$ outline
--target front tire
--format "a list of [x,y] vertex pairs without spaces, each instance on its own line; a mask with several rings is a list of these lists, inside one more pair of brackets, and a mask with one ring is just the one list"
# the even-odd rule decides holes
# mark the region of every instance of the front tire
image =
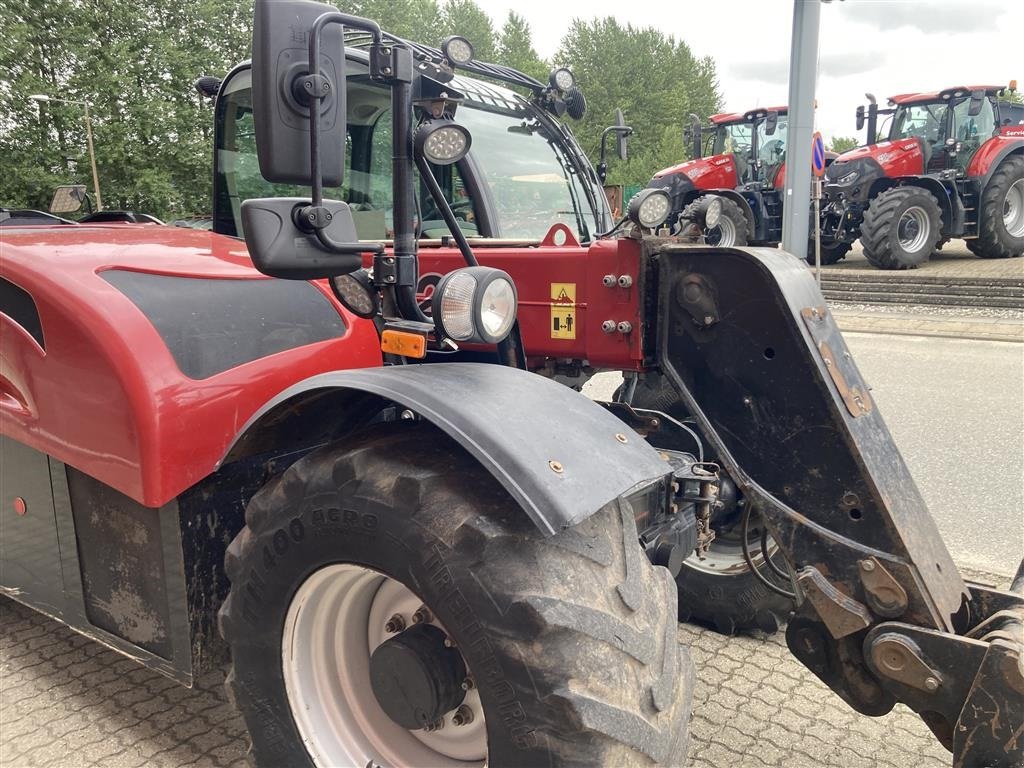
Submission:
[[896,270],[914,268],[927,260],[941,238],[941,213],[936,198],[924,189],[911,186],[900,186],[883,191],[872,200],[864,214],[860,235],[865,258],[878,269]]
[[[221,629],[232,650],[233,664],[227,685],[250,730],[254,760],[259,766],[398,765],[679,765],[685,761],[693,672],[688,652],[677,644],[674,611],[675,587],[667,570],[652,566],[640,551],[634,520],[614,503],[573,528],[546,539],[494,479],[448,437],[425,425],[378,426],[354,449],[352,441],[310,453],[258,493],[246,511],[246,526],[230,546],[225,562],[232,590],[221,611]],[[470,692],[462,702],[476,715],[469,723],[456,724],[457,709],[446,711],[440,729],[405,729],[385,714],[364,671],[381,636],[403,634],[415,618],[403,615],[422,600],[422,619],[444,633],[464,661]],[[334,653],[316,634],[301,627],[303,612],[317,611],[306,627],[327,627],[345,653]],[[363,604],[359,611],[341,610],[346,602]],[[395,612],[403,621],[379,628]],[[473,730],[475,721],[480,739],[459,738]],[[361,617],[368,626],[345,629]]]
[[[843,242],[837,242],[835,243],[822,243],[821,248],[820,263],[823,265],[833,265],[844,259],[846,255],[851,249],[851,244]],[[815,245],[813,239],[809,241],[806,259],[807,263],[811,266],[815,266]]]
[[703,222],[707,207],[715,198],[721,202],[721,215],[717,226],[703,230],[702,234],[705,244],[717,247],[742,247],[748,244],[747,218],[738,204],[728,198],[715,195],[703,195],[685,207],[680,217],[681,220],[692,222],[694,227],[699,229],[697,222]]
[[1024,156],[1018,155],[1005,160],[991,178],[981,197],[978,240],[974,241],[977,249],[971,250],[981,258],[1001,258],[1018,257],[1024,254]]
[[[753,572],[743,556],[739,536],[738,513],[730,519],[711,523],[717,534],[704,560],[692,554],[685,560],[676,581],[678,593],[678,616],[680,621],[691,621],[711,627],[722,634],[731,635],[741,631],[756,630],[774,633],[786,623],[794,608],[793,601],[768,589]],[[632,402],[635,407],[663,412],[681,421],[689,416],[675,390],[664,376],[648,375],[637,383]],[[754,561],[762,564],[761,571],[766,572],[758,536],[749,538]],[[769,546],[774,563],[785,569],[785,563],[779,551]]]

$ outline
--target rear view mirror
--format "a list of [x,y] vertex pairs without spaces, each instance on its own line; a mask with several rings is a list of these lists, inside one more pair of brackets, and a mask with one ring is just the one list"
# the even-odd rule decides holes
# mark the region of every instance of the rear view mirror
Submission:
[[776,130],[779,116],[777,112],[772,111],[767,114],[765,126],[765,134],[769,136],[773,135]]
[[975,117],[982,111],[985,99],[985,91],[974,91],[971,95],[971,99],[968,111],[968,116]]
[[865,124],[865,109],[863,105],[857,107],[856,112],[856,131],[859,131],[863,129]]
[[[622,161],[627,160],[628,152],[628,138],[629,132],[621,129],[616,132],[616,150],[618,158]],[[621,109],[616,109],[616,120],[615,125],[619,128],[626,128],[624,117]]]
[[[310,148],[310,94],[315,86],[308,78],[310,34],[314,21],[324,13],[338,13],[334,6],[303,0],[256,0],[253,38],[252,85],[253,112],[258,159],[262,176],[269,182],[312,185]],[[324,97],[320,104],[319,164],[325,186],[340,186],[343,180],[346,127],[345,80],[343,30],[340,24],[328,24],[320,33],[320,87]]]
[[76,212],[81,209],[83,203],[86,198],[86,189],[85,185],[64,185],[56,188],[49,207],[49,211],[56,214]]
[[691,124],[684,130],[684,140],[691,144],[691,157],[694,159],[702,157],[702,140],[700,119],[696,114],[690,113]]

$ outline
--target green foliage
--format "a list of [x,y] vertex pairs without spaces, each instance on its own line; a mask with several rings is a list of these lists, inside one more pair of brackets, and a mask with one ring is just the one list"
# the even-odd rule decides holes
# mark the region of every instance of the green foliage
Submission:
[[[38,93],[91,104],[97,161],[104,207],[134,209],[166,218],[210,211],[213,106],[195,92],[191,84],[201,74],[225,75],[235,63],[249,57],[253,0],[151,0],[143,6],[112,0],[5,0],[0,47],[0,150],[4,171],[0,178],[0,205],[46,208],[55,186],[72,183],[92,185],[82,108],[72,104],[31,102],[27,96]],[[629,162],[610,161],[610,182],[645,183],[656,169],[685,160],[681,129],[690,111],[704,117],[720,108],[714,62],[694,57],[685,44],[652,29],[624,28],[612,19],[574,22],[557,62],[573,70],[589,102],[588,115],[572,128],[596,163],[600,131],[612,122],[618,106],[635,129]],[[475,0],[347,0],[346,11],[376,19],[386,31],[435,46],[448,34],[462,34],[473,43],[478,59],[507,64],[545,82],[551,67],[534,49],[528,23],[512,11],[498,30]]]
[[589,21],[575,20],[562,42],[562,48],[555,60],[573,71],[587,98],[588,112],[585,118],[573,128],[582,146],[596,162],[602,130],[613,122],[616,107],[623,109],[627,124],[634,128],[628,162],[610,160],[608,184],[645,182],[659,169],[682,162],[690,156],[681,134],[691,112],[703,118],[720,110],[721,103],[714,62],[708,58],[696,58],[685,43],[651,28],[622,27],[613,17]]
[[1000,100],[1018,104],[1024,103],[1024,98],[1019,90],[1012,91],[1005,89],[998,94]]
[[841,154],[858,146],[859,146],[859,141],[854,137],[835,136],[832,139],[829,146],[829,150]]

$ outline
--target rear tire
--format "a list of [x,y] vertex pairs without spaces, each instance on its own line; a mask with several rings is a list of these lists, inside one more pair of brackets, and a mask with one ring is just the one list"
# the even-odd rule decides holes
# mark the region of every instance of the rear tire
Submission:
[[[731,635],[741,631],[758,630],[773,633],[785,625],[794,608],[792,600],[767,589],[743,558],[736,532],[721,530],[721,538],[711,543],[709,557],[703,561],[693,554],[685,560],[676,581],[678,592],[678,615],[680,621],[693,621],[710,627],[723,634]],[[681,421],[689,416],[674,389],[664,376],[649,375],[637,382],[632,404],[636,407],[664,412]],[[785,569],[785,561],[777,550],[772,561]],[[752,543],[751,550],[756,560],[760,545]]]
[[1024,254],[1024,156],[1016,155],[1005,160],[994,173],[982,195],[980,205],[979,236],[975,242],[978,250],[971,250],[981,258],[1003,258],[1018,257]]
[[[640,549],[633,519],[614,503],[573,528],[546,539],[498,483],[456,443],[427,425],[377,426],[355,449],[352,440],[311,453],[257,493],[246,511],[246,526],[229,547],[225,563],[232,590],[221,611],[221,632],[232,648],[233,666],[226,685],[248,726],[257,766],[457,764],[443,749],[428,757],[400,758],[423,748],[424,730],[405,730],[382,712],[370,686],[345,685],[335,669],[318,667],[304,678],[337,687],[336,699],[357,700],[366,720],[334,716],[335,729],[305,730],[299,725],[315,702],[303,697],[296,713],[288,681],[302,651],[282,630],[294,623],[293,600],[342,563],[420,599],[463,657],[485,728],[484,758],[490,766],[684,764],[694,671],[687,651],[678,645],[674,614],[675,586],[667,570],[652,566]],[[463,734],[449,710],[432,738]],[[371,652],[378,617],[363,648]],[[315,764],[303,740],[321,757]],[[478,759],[457,765],[484,764]]]
[[748,241],[747,219],[739,205],[734,201],[726,197],[711,194],[702,196],[684,208],[679,219],[695,223],[704,220],[704,211],[713,199],[720,200],[722,206],[719,225],[703,232],[704,242],[708,245],[719,247],[741,247],[747,245]]
[[926,261],[941,238],[941,213],[936,198],[924,189],[911,186],[900,186],[883,191],[872,200],[864,214],[860,235],[865,257],[876,268],[894,270],[913,268]]

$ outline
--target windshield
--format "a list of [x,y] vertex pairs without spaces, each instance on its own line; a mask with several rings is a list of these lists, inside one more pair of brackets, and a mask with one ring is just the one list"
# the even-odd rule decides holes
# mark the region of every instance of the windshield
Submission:
[[[581,242],[591,240],[604,225],[605,209],[595,210],[591,200],[605,206],[604,195],[584,173],[583,178],[571,159],[563,137],[519,98],[513,96],[488,105],[466,101],[457,108],[456,121],[469,128],[472,138],[471,151],[456,166],[431,167],[466,236],[541,240],[556,221],[565,224]],[[361,239],[384,240],[393,236],[391,174],[391,124],[389,92],[368,80],[364,66],[349,61],[345,186],[325,191],[325,196],[350,203]],[[215,229],[226,234],[241,235],[240,204],[247,198],[276,196],[308,196],[308,188],[266,182],[259,173],[252,117],[250,72],[244,69],[232,77],[219,100],[215,189]],[[417,183],[418,225],[422,237],[441,237],[450,234],[423,183]]]
[[948,103],[944,101],[900,106],[895,113],[890,131],[890,140],[914,137],[921,138],[931,144],[935,144],[943,138],[945,130],[946,112],[948,108]]
[[[751,182],[764,175],[761,170],[774,168],[784,162],[788,132],[788,119],[786,115],[778,115],[775,130],[770,136],[767,132],[767,121],[763,119],[753,122],[732,123],[718,126],[714,133],[713,154],[733,154],[736,160],[738,177],[744,182]],[[756,130],[757,137],[757,152],[756,165],[751,165],[752,134]],[[775,177],[773,172],[768,176]]]

